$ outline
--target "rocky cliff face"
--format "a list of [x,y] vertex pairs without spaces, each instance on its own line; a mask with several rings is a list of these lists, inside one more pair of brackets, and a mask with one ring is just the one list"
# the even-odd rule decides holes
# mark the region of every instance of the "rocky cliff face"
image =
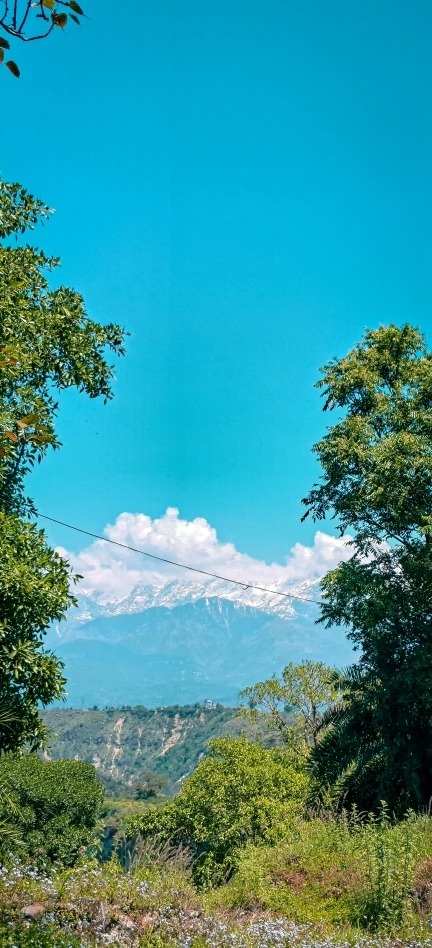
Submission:
[[119,709],[78,711],[73,709],[60,709],[43,712],[43,718],[57,736],[51,741],[49,755],[52,759],[77,758],[94,764],[100,777],[112,792],[119,793],[130,792],[133,784],[142,770],[154,770],[168,778],[168,791],[174,793],[179,790],[182,780],[193,771],[204,754],[208,752],[208,741],[215,737],[229,734],[236,735],[246,728],[249,734],[251,729],[243,718],[237,716],[235,710],[227,708],[179,707],[161,708],[150,710],[143,707],[129,708],[124,707]]

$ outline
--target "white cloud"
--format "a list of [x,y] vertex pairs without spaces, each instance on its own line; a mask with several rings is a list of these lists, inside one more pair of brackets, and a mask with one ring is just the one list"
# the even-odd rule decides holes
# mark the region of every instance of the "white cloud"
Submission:
[[[303,581],[316,579],[339,562],[350,558],[352,551],[348,544],[350,536],[338,538],[317,530],[312,547],[296,543],[282,564],[268,564],[238,551],[232,543],[220,543],[216,531],[204,518],[198,517],[191,521],[181,519],[177,508],[170,507],[162,517],[154,520],[144,514],[121,513],[113,525],[107,525],[104,532],[108,539],[166,558],[246,583],[290,588]],[[158,562],[134,552],[97,540],[76,556],[63,549],[58,550],[69,560],[74,571],[82,574],[84,578],[79,587],[82,592],[92,589],[108,598],[115,598],[128,595],[139,582],[157,586],[169,579],[196,580],[198,575],[168,564]]]

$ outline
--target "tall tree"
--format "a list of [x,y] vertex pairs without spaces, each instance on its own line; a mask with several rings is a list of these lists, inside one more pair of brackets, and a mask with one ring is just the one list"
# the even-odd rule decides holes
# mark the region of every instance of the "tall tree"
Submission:
[[87,317],[81,295],[67,286],[50,289],[49,274],[60,265],[58,258],[49,258],[33,247],[7,244],[7,238],[24,232],[49,216],[51,210],[18,185],[0,182],[0,266],[0,750],[15,749],[26,742],[37,748],[44,740],[45,732],[37,711],[38,703],[46,704],[64,693],[63,663],[43,647],[43,637],[51,623],[62,618],[68,606],[75,602],[70,590],[71,577],[68,563],[47,546],[44,533],[27,519],[35,514],[34,504],[25,491],[25,478],[35,463],[42,460],[49,447],[59,448],[55,427],[58,406],[56,393],[71,386],[92,397],[111,398],[113,369],[106,360],[105,351],[123,354],[123,330],[115,324],[101,325]]
[[343,779],[348,796],[361,806],[376,807],[384,798],[396,811],[429,802],[432,794],[432,354],[427,351],[425,337],[408,323],[400,328],[394,325],[367,332],[362,340],[344,359],[331,361],[322,371],[321,387],[325,398],[324,410],[338,410],[343,414],[314,449],[323,467],[323,477],[304,500],[308,513],[317,521],[329,515],[335,516],[340,532],[354,531],[353,557],[327,574],[322,584],[323,598],[321,621],[326,625],[344,625],[360,654],[359,663],[345,674],[342,702],[326,716],[325,723],[331,725],[314,751],[316,770],[322,781]]
[[288,742],[300,740],[305,747],[316,744],[322,731],[323,715],[336,701],[339,696],[339,674],[332,668],[323,663],[305,660],[297,666],[291,662],[283,669],[281,680],[275,677],[246,688],[240,692],[240,696],[248,702],[242,711],[253,723],[262,722],[270,729],[278,731],[283,740]]

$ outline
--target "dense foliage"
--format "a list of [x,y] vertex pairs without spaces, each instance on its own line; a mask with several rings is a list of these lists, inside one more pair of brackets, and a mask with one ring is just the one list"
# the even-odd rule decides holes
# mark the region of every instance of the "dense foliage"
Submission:
[[[197,892],[177,850],[156,852],[151,866],[146,851],[129,872],[124,872],[115,860],[102,866],[89,858],[68,871],[59,866],[37,871],[14,859],[0,870],[0,942],[25,948],[91,948],[111,944],[119,948],[214,948],[355,948],[431,948],[429,919],[432,905],[432,819],[413,815],[394,825],[384,813],[377,820],[360,821],[356,816],[335,818],[328,813],[323,818],[293,819],[277,846],[248,843],[239,854],[237,874],[225,884],[206,892]],[[24,907],[31,905],[41,914],[40,920],[27,921]]]
[[42,647],[42,636],[49,622],[62,617],[65,606],[70,600],[68,570],[58,555],[47,546],[43,533],[33,524],[23,522],[17,515],[0,512],[0,703],[7,712],[3,722],[0,718],[0,751],[18,747],[25,740],[31,746],[37,746],[44,737],[45,729],[38,714],[38,702],[45,704],[62,695],[65,682],[62,673],[63,665],[53,654]]
[[60,862],[65,866],[74,865],[82,848],[86,848],[95,837],[95,831],[103,798],[103,789],[92,766],[83,762],[66,760],[55,762],[43,762],[34,754],[19,757],[3,755],[0,766],[0,777],[4,788],[15,805],[14,822],[21,839],[15,850],[22,856],[40,864]]
[[305,660],[297,666],[291,662],[283,670],[281,679],[274,677],[266,681],[260,682],[241,691],[239,696],[247,701],[242,713],[255,723],[259,722],[278,732],[284,741],[300,740],[305,745],[316,744],[323,731],[323,717],[339,696],[340,676],[335,670],[321,662]]
[[48,277],[60,262],[27,245],[9,245],[6,238],[18,236],[49,216],[50,209],[18,185],[0,182],[0,237],[6,242],[0,245],[0,651],[1,655],[0,700],[0,751],[14,749],[25,743],[37,747],[45,740],[45,730],[37,712],[38,703],[46,704],[64,693],[63,665],[43,647],[43,636],[52,621],[61,619],[74,600],[70,590],[69,565],[48,547],[43,532],[22,519],[35,513],[33,503],[25,494],[24,481],[35,462],[40,462],[49,447],[59,447],[55,431],[58,391],[72,387],[92,397],[111,398],[113,370],[105,358],[106,349],[120,355],[123,351],[123,333],[117,325],[103,326],[87,317],[81,294],[62,285],[51,290]]
[[227,737],[211,742],[211,753],[198,766],[195,772],[185,783],[179,795],[161,810],[152,809],[129,822],[129,835],[151,836],[185,846],[192,854],[195,879],[202,885],[224,879],[232,873],[240,849],[248,841],[276,840],[282,822],[290,820],[299,811],[306,797],[308,782],[303,757],[286,749],[266,749],[243,738],[234,739]]
[[341,532],[354,530],[353,557],[328,574],[323,583],[322,621],[328,626],[342,623],[361,654],[358,665],[348,672],[343,683],[343,700],[327,715],[328,730],[314,752],[317,776],[324,783],[340,780],[343,793],[366,809],[378,807],[383,799],[397,812],[428,803],[432,795],[432,357],[420,332],[409,325],[399,328],[394,325],[369,332],[344,359],[331,361],[324,369],[320,386],[324,389],[326,409],[337,409],[345,413],[315,448],[323,469],[323,477],[304,501],[315,520],[330,514],[336,518]]
[[417,912],[427,918],[431,910],[432,850],[432,824],[430,818],[411,814],[399,822],[393,822],[385,811],[362,820],[356,811],[335,816],[331,813],[311,814],[286,827],[285,837],[274,847],[249,845],[240,854],[237,872],[229,891],[225,893],[226,904],[238,907],[255,903],[270,911],[280,913],[299,923],[318,923],[323,920],[331,926],[355,926],[375,931],[398,931],[407,920],[413,923]]

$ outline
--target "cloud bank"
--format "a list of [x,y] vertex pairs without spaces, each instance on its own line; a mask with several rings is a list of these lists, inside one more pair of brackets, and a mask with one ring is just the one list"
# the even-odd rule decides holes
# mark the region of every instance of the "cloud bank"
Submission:
[[[304,581],[317,579],[341,561],[349,559],[352,554],[351,548],[347,545],[351,537],[347,535],[341,539],[317,530],[311,547],[298,543],[292,547],[284,563],[269,564],[238,551],[233,543],[220,543],[216,531],[202,516],[190,521],[181,519],[178,508],[169,507],[163,516],[153,520],[144,513],[121,513],[114,523],[106,526],[104,532],[107,538],[141,549],[149,553],[244,582],[284,589],[293,587]],[[59,547],[59,552],[68,559],[74,572],[84,576],[78,588],[82,592],[93,591],[107,599],[116,599],[128,595],[137,584],[160,586],[170,580],[193,581],[200,578],[198,574],[147,558],[138,553],[116,547],[98,539],[77,555]]]

